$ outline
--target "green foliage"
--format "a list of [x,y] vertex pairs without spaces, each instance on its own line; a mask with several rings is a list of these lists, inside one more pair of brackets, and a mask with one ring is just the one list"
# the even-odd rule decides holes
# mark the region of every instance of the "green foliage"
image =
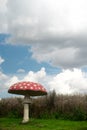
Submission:
[[74,112],[73,116],[74,120],[76,120],[79,121],[77,120],[82,121],[87,119],[87,117],[86,112],[80,109],[76,109]]
[[22,115],[23,111],[23,107],[22,100],[22,98],[20,103],[20,100],[17,98],[9,98],[5,99],[2,99],[0,103],[0,117],[22,117],[23,113]]
[[[55,91],[51,92],[46,96],[41,97],[33,99],[33,103],[30,106],[30,118],[47,119],[64,119],[69,120],[86,121],[87,119],[87,95],[57,95]],[[18,118],[23,117],[23,99],[21,98],[8,98],[6,99],[2,99],[0,102],[0,117],[14,117]]]

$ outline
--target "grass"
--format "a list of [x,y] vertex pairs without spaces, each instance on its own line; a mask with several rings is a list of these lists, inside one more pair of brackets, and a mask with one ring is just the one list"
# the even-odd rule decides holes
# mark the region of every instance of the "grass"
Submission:
[[87,130],[87,122],[85,121],[70,121],[64,120],[48,119],[30,119],[30,122],[26,124],[21,124],[21,119],[9,118],[0,118],[0,130]]

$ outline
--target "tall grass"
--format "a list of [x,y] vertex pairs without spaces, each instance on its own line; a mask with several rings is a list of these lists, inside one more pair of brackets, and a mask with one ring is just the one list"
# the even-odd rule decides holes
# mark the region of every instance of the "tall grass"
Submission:
[[[51,119],[49,118],[58,119],[64,119],[71,120],[86,121],[87,119],[87,95],[57,95],[55,91],[52,92],[51,92],[46,96],[37,98],[33,98],[33,102],[30,106],[30,117],[34,118],[43,119]],[[0,102],[0,117],[14,117],[18,118],[23,116],[23,98],[8,98],[6,99],[2,99]]]

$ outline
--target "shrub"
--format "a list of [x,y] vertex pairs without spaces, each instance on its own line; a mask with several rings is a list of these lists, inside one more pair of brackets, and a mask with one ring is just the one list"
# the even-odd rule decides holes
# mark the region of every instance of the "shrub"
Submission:
[[[33,99],[33,103],[30,106],[30,117],[36,118],[40,118],[40,119],[44,118],[48,119],[49,118],[61,119],[78,120],[82,121],[83,120],[87,120],[87,95],[57,95],[55,91],[51,92],[46,96],[41,97]],[[8,98],[6,99],[2,99],[0,102],[0,117],[4,117],[8,116],[10,117],[14,117],[18,118],[23,116],[23,99],[21,98]]]

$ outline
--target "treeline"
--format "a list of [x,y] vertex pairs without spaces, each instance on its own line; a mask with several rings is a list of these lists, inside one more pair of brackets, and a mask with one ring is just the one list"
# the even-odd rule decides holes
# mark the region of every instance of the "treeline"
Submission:
[[[34,118],[38,118],[43,119],[43,118],[47,119],[49,118],[62,119],[77,120],[84,121],[82,120],[87,120],[87,95],[58,95],[55,92],[54,90],[53,92],[51,92],[46,96],[37,98],[33,98],[33,102],[34,103],[30,104],[30,117]],[[6,116],[10,117],[14,117],[18,118],[23,116],[23,98],[5,98],[7,99],[2,99],[0,102],[0,117],[6,117]]]

